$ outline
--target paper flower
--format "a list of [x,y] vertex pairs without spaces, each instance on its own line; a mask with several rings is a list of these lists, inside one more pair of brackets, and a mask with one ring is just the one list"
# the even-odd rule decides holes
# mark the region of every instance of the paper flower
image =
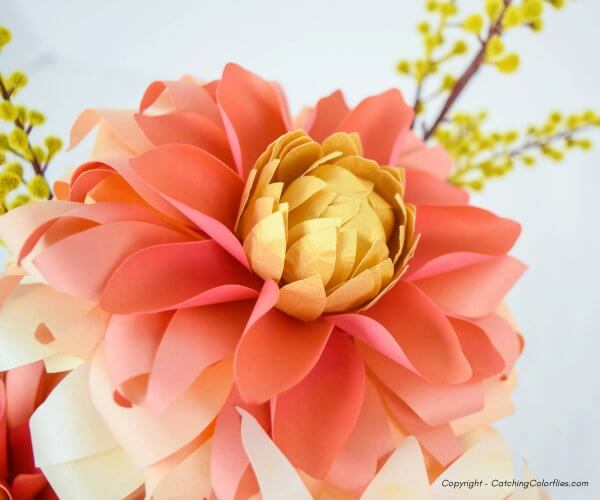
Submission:
[[[468,205],[467,193],[445,183],[451,163],[441,148],[430,149],[409,131],[413,113],[396,90],[368,98],[350,110],[339,91],[323,99],[292,126],[281,88],[231,63],[218,81],[202,84],[192,80],[153,83],[144,95],[138,112],[88,109],[78,120],[71,135],[74,144],[98,124],[93,159],[56,186],[58,200],[21,207],[0,218],[0,235],[31,274],[39,277],[55,295],[48,313],[58,327],[48,327],[37,335],[37,357],[48,358],[56,370],[73,368],[77,359],[89,364],[90,397],[113,435],[138,468],[165,473],[210,440],[210,478],[216,497],[226,500],[256,485],[241,441],[239,407],[259,421],[295,468],[353,494],[364,489],[377,472],[379,461],[394,449],[396,436],[414,434],[439,469],[462,454],[459,435],[509,412],[510,371],[522,347],[517,333],[499,312],[503,297],[523,271],[523,265],[507,255],[521,230],[516,223]],[[59,325],[61,303],[78,311],[73,325]],[[41,294],[29,299],[30,309],[48,307]],[[27,356],[35,358],[31,336],[26,343]]]

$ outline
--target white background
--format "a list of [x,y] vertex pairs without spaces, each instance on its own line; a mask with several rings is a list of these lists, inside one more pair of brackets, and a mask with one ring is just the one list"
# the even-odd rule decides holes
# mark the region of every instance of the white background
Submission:
[[[12,28],[15,40],[0,56],[1,71],[20,68],[29,73],[31,83],[22,99],[46,112],[50,120],[46,129],[68,138],[69,125],[85,107],[136,107],[146,85],[154,79],[174,79],[188,72],[202,78],[216,78],[225,62],[234,61],[285,85],[293,112],[340,86],[351,102],[393,86],[401,86],[412,101],[411,87],[394,73],[394,64],[401,56],[414,56],[420,47],[413,25],[423,17],[420,0],[305,0],[301,2],[212,0],[120,0],[0,0],[0,23]],[[525,456],[538,478],[591,481],[590,490],[552,490],[553,499],[600,499],[599,432],[600,378],[599,282],[600,236],[599,224],[600,150],[575,154],[564,164],[543,164],[533,169],[522,169],[490,186],[473,201],[496,212],[519,220],[525,229],[514,253],[530,265],[530,269],[508,299],[528,343],[518,366],[519,386],[515,393],[517,412],[499,425],[519,462]],[[524,67],[516,76],[501,76],[491,69],[481,74],[462,100],[469,109],[489,108],[494,126],[523,126],[543,119],[551,109],[580,110],[593,107],[600,112],[600,72],[597,56],[600,1],[578,0],[561,13],[550,12],[546,17],[547,29],[538,36],[524,30],[508,34],[508,45],[519,49]],[[75,152],[61,155],[54,166],[55,177],[85,158],[86,145]],[[461,3],[475,9],[482,1],[466,0]]]

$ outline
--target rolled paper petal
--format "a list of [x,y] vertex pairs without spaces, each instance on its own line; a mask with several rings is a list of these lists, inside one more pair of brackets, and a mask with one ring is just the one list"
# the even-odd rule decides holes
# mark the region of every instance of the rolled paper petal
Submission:
[[144,222],[130,221],[122,221],[97,226],[64,239],[38,255],[34,260],[36,267],[52,287],[60,291],[91,299],[98,299],[112,274],[126,258],[141,250],[155,245],[188,241],[189,237],[176,231]]
[[483,329],[474,324],[467,321],[456,318],[450,318],[451,323],[460,341],[461,347],[471,366],[474,380],[482,380],[489,377],[500,374],[505,370],[506,366],[503,359]]
[[439,145],[431,146],[416,135],[413,131],[409,131],[405,136],[400,147],[395,164],[402,168],[421,170],[433,175],[443,181],[446,181],[452,169],[453,162],[451,157],[447,151]]
[[[122,156],[131,157],[151,149],[152,145],[144,135],[135,122],[133,112],[125,110],[100,110],[88,109],[79,115],[71,129],[69,149],[75,147],[94,127],[99,126],[97,142],[95,148],[94,158],[105,158]],[[102,140],[106,135],[110,135],[110,140]]]
[[321,357],[310,373],[291,389],[279,395],[276,401],[272,434],[275,442],[293,464],[315,478],[325,478],[336,456],[350,435],[358,419],[363,401],[365,389],[365,371],[363,363],[353,343],[345,333],[338,330],[333,332]]
[[345,491],[355,493],[363,490],[376,473],[379,459],[393,448],[390,433],[387,414],[377,388],[367,379],[363,404],[358,419],[348,439],[337,455],[327,477],[327,481]]
[[13,428],[28,422],[36,407],[38,402],[38,394],[40,387],[41,379],[44,372],[44,366],[42,362],[37,362],[30,364],[21,366],[17,368],[9,370],[5,375],[6,397],[10,403],[6,409],[6,417],[7,425]]
[[444,254],[459,252],[471,252],[492,255],[500,255],[505,254],[512,248],[520,233],[520,225],[513,221],[499,217],[485,210],[469,206],[443,206],[419,205],[415,231],[421,235],[417,250],[411,261],[411,269],[418,268],[426,262]]
[[460,417],[483,410],[483,389],[480,382],[469,382],[461,384],[430,384],[415,374],[397,364],[365,345],[359,347],[366,364],[379,380],[406,403],[423,421],[432,426],[443,424]]
[[514,329],[508,321],[498,314],[491,314],[491,315],[475,320],[474,323],[483,330],[490,340],[499,354],[502,356],[505,364],[505,369],[503,373],[506,377],[511,372],[522,350],[522,343],[518,333]]
[[289,389],[305,378],[317,362],[326,344],[333,325],[324,319],[306,322],[293,318],[275,309],[271,310],[255,322],[244,334],[238,344],[235,355],[235,380],[242,396],[246,401],[257,402],[264,402],[278,394]]
[[253,288],[257,284],[256,279],[240,264],[228,255],[221,247],[211,240],[200,241],[169,245],[160,245],[148,248],[130,257],[115,271],[105,288],[101,300],[102,307],[107,311],[118,314],[126,314],[136,312],[157,312],[162,310],[175,309],[202,293],[223,285],[237,284]]
[[237,216],[237,207],[243,188],[243,184],[240,178],[220,160],[202,149],[184,144],[168,144],[154,149],[134,159],[130,163],[134,171],[149,185],[164,196],[182,203],[219,221],[232,228]]
[[404,498],[414,500],[432,500],[429,490],[429,483],[426,466],[417,440],[412,436],[408,436],[396,449],[380,470],[363,494],[360,500],[379,500],[385,498],[391,500],[399,500]]
[[241,435],[243,444],[260,486],[261,498],[265,500],[275,500],[283,498],[293,500],[308,500],[312,499],[304,484],[298,476],[294,468],[269,437],[261,426],[253,416],[243,409],[237,409],[241,416]]
[[406,183],[405,200],[416,205],[422,204],[451,205],[467,205],[469,198],[467,191],[454,186],[445,181],[439,179],[435,176],[427,172],[416,169],[405,169]]
[[504,297],[527,268],[521,262],[507,255],[494,256],[480,259],[473,263],[452,269],[454,256],[450,254],[432,261],[441,270],[446,262],[451,270],[422,278],[414,278],[414,284],[424,292],[443,309],[449,313],[472,318],[479,318],[490,314],[495,311]]
[[156,116],[148,116],[141,114],[136,114],[135,119],[139,127],[150,141],[156,146],[171,144],[184,144],[194,146],[206,151],[227,164],[232,165],[231,152],[226,134],[222,127],[210,119],[199,114],[188,112],[177,112]]
[[108,325],[104,340],[107,369],[113,387],[118,389],[128,381],[140,376],[149,374],[152,368],[158,347],[172,317],[172,313],[168,313],[128,315],[112,315]]
[[462,448],[459,440],[448,423],[444,423],[437,425],[430,425],[425,422],[403,402],[390,391],[383,388],[382,393],[386,406],[395,419],[408,434],[414,435],[440,465],[445,467],[458,457],[462,452]]
[[501,486],[495,487],[487,486],[459,491],[443,486],[448,481],[468,481],[474,478],[481,479],[484,485],[491,485],[493,480],[510,482],[515,476],[510,453],[504,442],[496,432],[489,429],[483,437],[460,457],[434,481],[431,487],[431,491],[435,499],[446,500],[501,500],[511,493],[513,487],[507,486]]
[[222,114],[237,170],[241,177],[245,178],[259,156],[272,141],[287,131],[286,120],[281,110],[280,97],[273,86],[256,75],[235,64],[230,63],[225,68],[217,90],[217,100]]
[[194,83],[183,81],[155,81],[148,86],[140,103],[140,113],[144,113],[149,108],[155,104],[159,98],[166,97],[171,107],[168,111],[177,111],[197,113],[206,117],[218,125],[222,124],[219,110],[209,92],[201,86]]
[[84,316],[95,306],[91,303],[54,290],[47,286],[38,284],[23,284],[18,286],[1,307],[0,322],[0,340],[2,344],[0,351],[0,371],[8,370],[43,359],[55,353],[54,349],[49,345],[40,343],[36,337],[36,332],[42,323],[52,335],[58,337],[72,327],[73,323]]
[[30,421],[30,427],[36,465],[40,467],[74,461],[113,449],[119,445],[106,426],[91,400],[88,388],[89,376],[89,365],[83,365],[66,376],[55,389],[35,412]]
[[[203,432],[220,412],[227,399],[232,383],[230,360],[225,360],[207,369],[194,383],[185,394],[160,415],[152,414],[142,407],[134,406],[127,408],[121,406],[114,400],[112,387],[107,373],[105,356],[101,345],[91,365],[89,383],[92,400],[107,425],[137,466],[144,466],[158,461],[177,451]],[[167,434],[163,429],[170,429]]]
[[67,201],[54,201],[27,204],[16,208],[3,215],[0,219],[0,238],[12,253],[22,258],[22,249],[30,235],[39,227],[53,220],[66,214],[78,206],[77,204]]
[[[108,498],[125,498],[143,483],[142,471],[134,466],[129,458],[121,448],[114,448],[107,451],[69,462],[42,466],[41,469],[57,495],[61,499],[69,499],[104,500]],[[106,478],[111,478],[107,482]]]
[[234,388],[225,406],[217,418],[212,447],[210,464],[212,487],[217,498],[224,500],[234,500],[236,494],[242,487],[242,482],[249,467],[248,456],[243,446],[241,432],[241,418],[236,408],[242,408],[249,412],[264,428],[269,425],[268,405],[252,405],[244,402],[235,388]]
[[421,291],[410,282],[400,281],[372,307],[364,313],[378,322],[392,334],[420,375],[432,382],[446,384],[460,383],[470,379],[472,372],[469,363],[463,352],[458,338],[451,324],[441,310]]
[[392,334],[379,322],[363,314],[338,314],[328,316],[328,320],[357,339],[363,342],[394,361],[412,371],[417,372],[405,353]]
[[450,423],[452,429],[457,435],[461,435],[471,432],[476,431],[488,425],[492,422],[508,416],[514,412],[514,405],[511,399],[511,383],[507,380],[500,380],[496,378],[491,378],[483,381],[484,395],[484,401],[483,410],[460,418]]
[[308,134],[317,142],[321,142],[334,133],[345,118],[349,114],[350,110],[345,101],[341,90],[337,90],[330,95],[319,100],[316,105],[312,113],[304,127]]
[[398,90],[390,90],[381,94],[364,99],[361,103],[348,114],[338,128],[338,131],[357,132],[360,136],[365,156],[374,160],[381,164],[394,164],[397,145],[408,131],[414,115],[413,111],[406,103]]
[[[155,358],[150,377],[146,399],[147,406],[156,411],[163,411],[181,395],[206,368],[232,354],[247,322],[253,306],[250,301],[219,304],[180,310],[176,312],[161,341]],[[219,328],[215,335],[215,327]]]
[[[210,481],[210,457],[212,441],[208,440],[199,446],[169,471],[156,486],[151,490],[145,493],[155,500],[170,500],[176,498],[209,498],[211,494],[212,489]],[[148,486],[148,480],[146,480],[146,486]]]

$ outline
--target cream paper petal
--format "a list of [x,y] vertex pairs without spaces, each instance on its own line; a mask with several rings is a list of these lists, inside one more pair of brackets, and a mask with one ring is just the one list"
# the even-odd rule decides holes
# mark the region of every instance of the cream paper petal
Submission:
[[38,284],[18,285],[0,308],[0,372],[37,361],[55,353],[54,348],[41,343],[35,338],[35,333],[39,325],[45,324],[49,330],[58,336],[92,308],[93,304],[53,290],[49,286]]
[[[497,432],[491,429],[486,429],[481,433],[476,443],[461,456],[445,471],[439,476],[431,487],[434,500],[503,500],[512,492],[512,487],[491,487],[492,479],[512,481],[515,476],[510,453],[505,443]],[[478,478],[491,486],[455,489],[443,485],[444,481],[471,481]]]
[[126,497],[143,483],[143,475],[141,470],[134,467],[130,459],[121,448],[113,448],[113,449],[84,458],[66,463],[43,466],[41,469],[56,493],[61,500],[96,500],[121,499]]
[[89,380],[89,364],[86,363],[66,376],[37,409],[30,419],[30,428],[36,465],[40,467],[68,462],[88,457],[117,447],[118,443],[108,429],[92,402],[88,386]]
[[90,372],[90,387],[91,395],[96,407],[121,445],[132,458],[137,465],[144,466],[157,462],[172,454],[190,442],[204,431],[211,423],[223,406],[229,394],[233,382],[232,360],[228,358],[206,369],[196,380],[192,386],[167,409],[159,414],[152,413],[143,407],[135,406],[128,408],[120,406],[114,399],[114,391],[108,376],[105,356],[101,345],[93,361]]
[[76,356],[68,354],[58,353],[45,358],[44,361],[45,368],[48,373],[59,373],[73,370],[82,364],[84,360]]
[[242,442],[256,476],[260,489],[262,500],[313,500],[311,496],[294,468],[265,432],[259,423],[247,412],[240,408],[236,408],[242,417],[241,424],[241,432]]
[[409,436],[402,442],[386,462],[362,495],[361,500],[428,500],[432,498],[429,492],[429,484],[425,464],[418,442],[415,437]]
[[[547,498],[544,491],[538,487],[533,487],[531,486],[525,489],[523,488],[516,488],[512,494],[510,495],[509,500],[544,500]],[[528,482],[535,478],[534,477],[530,470],[526,461],[524,461],[523,465],[523,469],[521,475],[521,480]]]
[[[166,474],[151,493],[152,500],[198,499],[209,498],[212,490],[210,472],[210,458],[212,439],[206,441],[184,459]],[[148,491],[146,498],[150,498]]]

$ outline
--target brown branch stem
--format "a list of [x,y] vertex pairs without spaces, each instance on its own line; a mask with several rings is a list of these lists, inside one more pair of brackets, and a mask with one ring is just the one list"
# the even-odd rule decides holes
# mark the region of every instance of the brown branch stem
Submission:
[[439,126],[446,118],[449,112],[459,97],[480,69],[484,61],[487,47],[492,37],[502,32],[502,21],[507,8],[509,7],[513,0],[504,0],[504,6],[495,22],[491,25],[485,38],[481,43],[480,48],[455,85],[444,104],[433,124],[424,133],[424,140],[428,140],[432,136]]

